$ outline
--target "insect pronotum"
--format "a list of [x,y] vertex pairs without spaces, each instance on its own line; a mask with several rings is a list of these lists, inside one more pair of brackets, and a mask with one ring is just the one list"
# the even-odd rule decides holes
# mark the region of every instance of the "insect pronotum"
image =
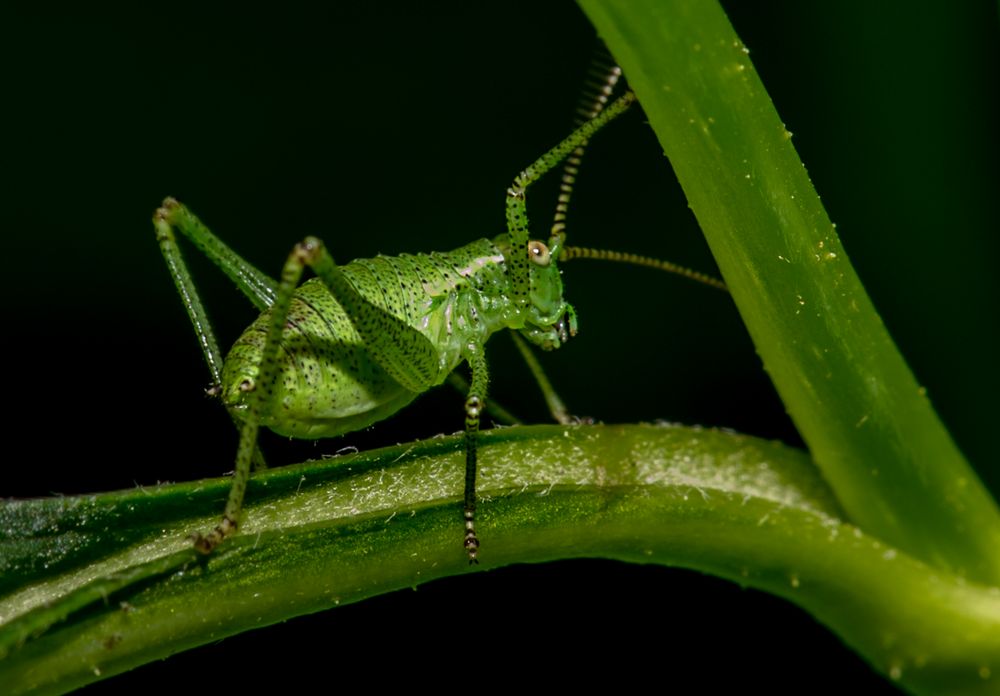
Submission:
[[[309,236],[293,248],[276,282],[236,255],[183,205],[169,197],[153,216],[161,251],[194,326],[212,376],[213,387],[241,431],[231,489],[221,521],[208,532],[194,534],[196,547],[207,554],[237,530],[252,463],[258,460],[257,433],[261,424],[285,436],[309,439],[333,437],[364,428],[395,413],[425,391],[444,382],[463,361],[469,364],[472,375],[465,402],[465,437],[464,544],[470,563],[476,563],[480,543],[475,529],[477,436],[487,393],[488,369],[483,347],[492,333],[509,328],[544,350],[556,349],[578,330],[575,309],[564,299],[558,261],[574,258],[597,258],[657,267],[723,288],[722,282],[664,262],[639,256],[565,246],[563,223],[578,159],[590,137],[629,108],[636,98],[629,92],[604,108],[610,85],[589,116],[572,134],[520,173],[506,193],[507,232],[491,240],[481,239],[449,252],[360,259],[338,267],[320,239]],[[202,304],[176,244],[175,229],[209,257],[263,313],[238,339],[224,361]],[[530,239],[525,197],[528,186],[569,158],[549,243]],[[564,420],[565,411],[530,359],[556,418]],[[310,267],[317,277],[300,284],[304,268]]]

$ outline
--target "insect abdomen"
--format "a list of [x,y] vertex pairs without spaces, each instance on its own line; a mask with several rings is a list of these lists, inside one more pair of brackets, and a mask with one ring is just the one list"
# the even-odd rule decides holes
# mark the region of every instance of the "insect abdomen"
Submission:
[[[278,374],[267,398],[262,424],[280,434],[291,437],[311,439],[335,436],[360,429],[389,416],[413,400],[416,395],[395,382],[371,357],[347,316],[319,280],[313,279],[304,284],[296,291],[280,346]],[[223,374],[223,397],[227,405],[239,412],[244,406],[246,390],[256,386],[259,358],[264,345],[270,313],[265,311],[240,337],[225,360]]]

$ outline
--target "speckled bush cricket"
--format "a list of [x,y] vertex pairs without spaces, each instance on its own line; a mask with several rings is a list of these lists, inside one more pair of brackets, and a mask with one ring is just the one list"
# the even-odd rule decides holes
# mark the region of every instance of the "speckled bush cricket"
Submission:
[[[213,378],[212,392],[220,397],[241,432],[232,484],[222,520],[213,530],[195,534],[195,547],[207,554],[237,530],[252,462],[259,461],[256,438],[261,424],[285,436],[307,439],[333,437],[362,429],[397,412],[426,390],[443,383],[463,361],[472,369],[465,404],[465,439],[464,544],[470,562],[477,562],[479,540],[475,531],[477,439],[489,375],[483,347],[492,333],[508,328],[545,350],[556,349],[577,331],[574,308],[564,300],[558,262],[576,258],[595,258],[655,267],[725,289],[721,282],[669,263],[628,254],[566,246],[563,222],[580,156],[590,137],[629,108],[636,98],[629,92],[604,108],[619,72],[613,72],[584,120],[572,134],[520,173],[506,193],[507,233],[490,240],[481,239],[450,252],[356,260],[338,268],[320,240],[309,236],[292,249],[278,281],[272,280],[234,253],[178,201],[168,198],[153,216],[160,248],[195,329]],[[231,279],[262,313],[237,341],[224,361],[206,314],[177,245],[174,230],[186,237]],[[532,183],[565,161],[565,172],[555,221],[548,243],[530,239],[524,192]],[[567,414],[522,340],[516,340],[541,386],[555,419],[566,422]],[[317,277],[300,284],[302,273],[308,265]]]

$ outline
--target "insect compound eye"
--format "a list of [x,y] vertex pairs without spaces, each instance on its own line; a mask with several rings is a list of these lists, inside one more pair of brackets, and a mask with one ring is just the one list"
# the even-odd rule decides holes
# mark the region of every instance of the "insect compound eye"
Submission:
[[529,257],[533,263],[542,267],[548,266],[551,260],[550,252],[547,246],[543,243],[539,241],[530,241],[528,245]]

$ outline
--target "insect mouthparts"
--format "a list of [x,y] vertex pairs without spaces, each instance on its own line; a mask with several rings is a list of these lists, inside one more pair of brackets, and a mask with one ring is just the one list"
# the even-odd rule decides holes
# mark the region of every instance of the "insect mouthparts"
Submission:
[[569,321],[568,312],[561,316],[555,327],[561,343],[567,343],[570,337],[575,335],[576,331],[572,327]]

